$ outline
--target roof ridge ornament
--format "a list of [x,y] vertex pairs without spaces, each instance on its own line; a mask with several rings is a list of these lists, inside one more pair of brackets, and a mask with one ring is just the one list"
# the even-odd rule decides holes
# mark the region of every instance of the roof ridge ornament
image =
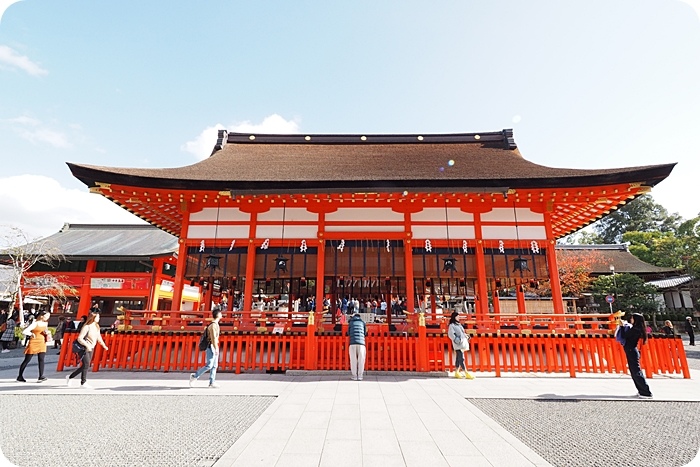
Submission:
[[217,140],[211,155],[222,149],[227,144],[228,140],[228,136],[229,132],[228,131],[224,129],[219,129],[221,130],[218,130]]

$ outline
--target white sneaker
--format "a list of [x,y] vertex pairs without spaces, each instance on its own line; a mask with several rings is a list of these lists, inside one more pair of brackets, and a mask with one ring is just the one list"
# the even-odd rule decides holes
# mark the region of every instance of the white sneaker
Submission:
[[214,389],[220,388],[220,386],[219,385],[215,383],[210,383],[208,387]]
[[193,387],[193,385],[196,380],[195,374],[193,373],[191,373],[189,377],[189,386],[192,387]]
[[81,389],[93,389],[93,387],[87,383],[81,384]]
[[70,383],[71,379],[70,380],[70,375],[66,375],[66,379],[65,377],[66,382],[66,386],[69,387],[70,387]]
[[641,399],[653,399],[653,395],[644,395],[640,394],[637,396]]
[[8,349],[2,349],[4,350],[0,351],[0,353],[8,353],[11,351]]

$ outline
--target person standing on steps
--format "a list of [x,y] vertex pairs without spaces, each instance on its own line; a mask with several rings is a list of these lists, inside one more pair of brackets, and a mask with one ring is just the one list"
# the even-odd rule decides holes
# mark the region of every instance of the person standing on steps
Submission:
[[23,376],[24,371],[34,354],[38,356],[38,368],[39,372],[38,379],[39,383],[46,381],[47,379],[44,375],[44,362],[46,351],[48,321],[50,314],[42,310],[38,315],[22,332],[27,338],[28,342],[25,349],[25,357],[20,366],[17,381],[22,382],[26,382]]
[[359,312],[355,311],[350,319],[347,333],[350,337],[349,353],[351,368],[351,380],[363,381],[363,377],[366,355],[365,337],[367,336],[367,330],[365,322],[362,319]]
[[81,366],[75,370],[70,374],[66,376],[66,385],[70,387],[70,380],[74,378],[79,374],[81,375],[81,388],[86,389],[92,388],[87,382],[87,373],[90,366],[94,350],[98,342],[107,351],[108,347],[104,342],[101,336],[99,327],[100,313],[91,313],[87,318],[80,330],[79,334],[77,338],[78,343],[85,347],[85,351],[81,355]]
[[195,373],[190,373],[189,384],[191,388],[194,382],[207,371],[210,371],[209,382],[209,388],[217,388],[220,386],[215,383],[216,375],[216,371],[218,366],[219,354],[219,345],[220,329],[219,322],[222,316],[221,310],[213,310],[213,320],[207,327],[205,331],[208,335],[208,339],[209,345],[206,351],[206,365],[201,368]]

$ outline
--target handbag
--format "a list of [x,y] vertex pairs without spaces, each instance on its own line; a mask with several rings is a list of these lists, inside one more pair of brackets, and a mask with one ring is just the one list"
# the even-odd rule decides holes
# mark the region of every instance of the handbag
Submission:
[[86,347],[81,344],[76,340],[72,342],[72,351],[78,355],[82,357],[86,350]]

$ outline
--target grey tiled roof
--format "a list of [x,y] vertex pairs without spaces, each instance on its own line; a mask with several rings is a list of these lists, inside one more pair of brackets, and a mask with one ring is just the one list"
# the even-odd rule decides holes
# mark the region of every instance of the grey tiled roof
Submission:
[[149,225],[79,224],[70,224],[66,223],[60,231],[42,240],[49,240],[66,258],[79,259],[115,258],[132,259],[171,255],[178,251],[178,242],[177,238],[155,227]]
[[677,273],[677,268],[661,267],[646,263],[629,252],[626,244],[606,244],[604,245],[556,245],[556,249],[562,254],[567,254],[567,252],[584,251],[595,252],[596,258],[591,267],[591,273],[595,275],[611,274],[610,266],[614,266],[614,273],[624,273],[644,275],[645,274],[660,274]]

